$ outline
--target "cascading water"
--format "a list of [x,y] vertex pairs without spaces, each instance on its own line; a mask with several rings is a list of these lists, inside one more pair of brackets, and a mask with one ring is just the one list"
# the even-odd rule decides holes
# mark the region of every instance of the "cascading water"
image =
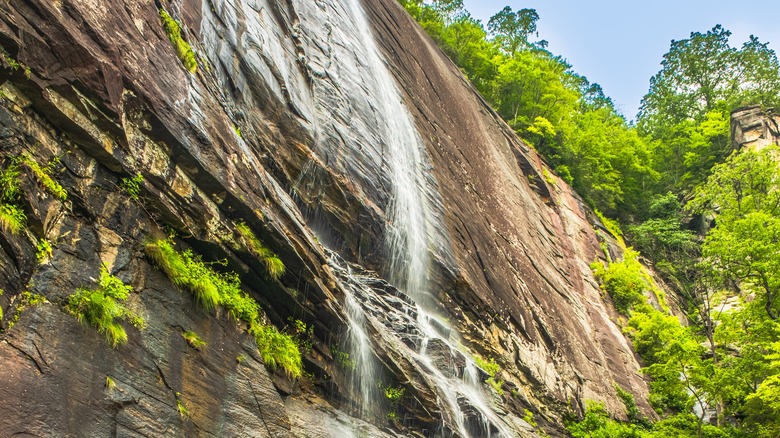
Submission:
[[[459,352],[450,336],[452,332],[443,322],[427,309],[433,303],[427,284],[429,263],[430,210],[429,201],[435,189],[427,184],[425,176],[424,147],[410,115],[401,100],[401,94],[393,78],[384,63],[359,0],[344,0],[365,48],[366,63],[373,76],[366,79],[366,86],[374,88],[371,94],[378,99],[374,102],[376,110],[384,122],[383,140],[385,144],[384,155],[389,170],[392,196],[386,212],[390,220],[386,230],[386,249],[390,259],[386,268],[389,281],[417,302],[417,324],[421,337],[416,355],[435,383],[444,409],[448,409],[456,433],[465,437],[491,435],[491,424],[499,430],[497,436],[501,436],[501,422],[491,410],[481,386],[473,360]],[[462,375],[445,375],[428,354],[427,348],[430,340],[438,340],[448,349],[451,356],[461,355],[465,360],[466,366]],[[464,404],[477,411],[480,422],[467,424]],[[366,375],[359,380],[371,384],[375,377]],[[353,307],[354,296],[347,296],[347,307]],[[360,356],[366,353],[356,352]]]

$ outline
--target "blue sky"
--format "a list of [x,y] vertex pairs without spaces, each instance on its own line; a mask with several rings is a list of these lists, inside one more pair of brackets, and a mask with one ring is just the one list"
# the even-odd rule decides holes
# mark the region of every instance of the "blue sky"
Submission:
[[634,118],[641,99],[648,90],[650,78],[659,71],[663,54],[668,51],[671,41],[687,38],[692,31],[704,32],[719,24],[732,31],[731,46],[740,46],[752,33],[776,51],[780,50],[780,0],[707,1],[701,0],[623,0],[588,0],[464,0],[465,8],[485,24],[492,15],[507,5],[514,9],[533,8],[541,15],[538,23],[539,39],[549,40],[550,51],[566,58],[576,72],[585,76],[592,82],[601,84],[606,94],[613,98],[617,106],[629,120]]

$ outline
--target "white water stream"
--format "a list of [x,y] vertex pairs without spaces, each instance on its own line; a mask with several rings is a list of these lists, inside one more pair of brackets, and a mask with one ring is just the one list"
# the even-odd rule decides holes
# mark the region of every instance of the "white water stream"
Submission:
[[[423,173],[426,168],[424,147],[410,114],[402,102],[401,94],[380,53],[359,0],[342,0],[351,16],[365,54],[364,62],[373,76],[365,78],[364,85],[376,99],[373,103],[379,118],[384,124],[381,139],[384,143],[384,159],[387,164],[392,185],[391,200],[386,210],[389,221],[386,231],[386,252],[389,258],[386,268],[388,280],[417,303],[417,329],[421,335],[419,350],[411,353],[426,370],[429,377],[434,381],[441,409],[447,411],[455,424],[447,425],[457,434],[464,437],[486,437],[491,435],[491,425],[499,432],[492,435],[496,437],[511,435],[503,431],[502,423],[492,411],[473,360],[459,351],[450,327],[430,310],[433,299],[429,290],[428,271],[430,266],[429,247],[436,247],[431,240],[430,206],[429,201],[435,194],[436,189],[428,184]],[[370,363],[373,357],[369,340],[365,330],[366,316],[362,307],[354,295],[348,294],[347,309],[350,315],[350,339],[354,357],[358,359],[355,382],[364,386],[359,391],[365,405],[375,396],[376,365]],[[428,346],[433,339],[445,344],[451,357],[462,357],[466,365],[461,375],[446,375],[428,354]],[[467,411],[476,412],[479,422],[467,421]]]

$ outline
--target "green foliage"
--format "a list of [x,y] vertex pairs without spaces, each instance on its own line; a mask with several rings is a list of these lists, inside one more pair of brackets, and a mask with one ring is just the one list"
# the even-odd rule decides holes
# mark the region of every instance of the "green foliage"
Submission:
[[400,0],[403,5],[469,78],[475,86],[509,124],[546,156],[559,176],[573,185],[589,203],[611,214],[632,214],[644,198],[644,188],[659,178],[650,165],[650,148],[614,109],[611,100],[604,96],[600,86],[573,72],[565,60],[545,50],[546,42],[530,43],[527,38],[535,32],[539,16],[533,8],[514,11],[508,7],[493,16],[488,24],[489,34],[480,23],[463,10],[460,2],[438,2],[426,3],[419,0]]
[[275,280],[279,280],[284,273],[286,269],[280,258],[266,247],[262,243],[245,223],[240,223],[236,225],[236,230],[243,241],[248,251],[257,257],[264,263],[268,275]]
[[181,335],[184,340],[194,349],[199,350],[207,345],[207,344],[198,334],[193,331],[184,331]]
[[128,322],[138,329],[144,328],[145,322],[143,318],[128,308],[125,304],[133,288],[109,273],[106,267],[102,266],[100,272],[100,276],[98,288],[93,290],[79,289],[68,298],[67,311],[78,319],[81,323],[86,323],[96,328],[100,333],[104,334],[111,346],[116,347],[127,342],[127,334],[120,321]]
[[568,422],[566,425],[567,429],[573,438],[642,438],[648,436],[643,429],[634,424],[627,424],[611,419],[603,404],[590,401],[586,401],[586,411],[583,419],[576,422]]
[[28,291],[24,291],[17,297],[14,308],[14,312],[9,320],[5,329],[7,331],[11,329],[17,323],[20,318],[22,313],[29,308],[48,302],[44,296],[32,293]]
[[26,227],[26,216],[20,207],[10,204],[0,203],[0,229],[6,232],[10,232],[12,234],[18,234]]
[[272,368],[281,367],[290,377],[297,378],[302,374],[302,362],[298,344],[292,336],[279,332],[274,326],[264,325],[260,322],[260,307],[255,300],[242,291],[239,278],[235,273],[218,273],[210,268],[196,255],[189,250],[180,253],[176,251],[171,240],[159,240],[145,244],[145,252],[161,270],[177,285],[192,292],[198,302],[208,311],[221,305],[232,318],[249,323],[249,333],[254,336],[260,353],[266,365]]
[[493,358],[487,360],[475,354],[474,359],[477,365],[490,375],[486,381],[496,392],[499,396],[503,396],[504,392],[502,387],[504,382],[496,377],[497,374],[500,370],[500,365],[497,364]]
[[533,412],[527,409],[524,409],[524,413],[523,420],[527,423],[533,428],[539,427],[538,426],[536,421],[535,421]]
[[175,395],[177,405],[177,409],[182,419],[189,419],[190,417],[190,413],[185,403],[182,399],[182,396],[180,392],[176,392]]
[[356,369],[356,362],[350,357],[349,353],[342,351],[335,346],[331,348],[334,358],[337,365],[344,370],[353,371]]
[[618,242],[618,243],[622,248],[626,248],[625,240],[624,242],[623,238],[623,234],[618,222],[614,220],[607,217],[597,209],[595,209],[594,212],[604,226],[609,232]]
[[296,378],[302,376],[302,365],[301,354],[297,344],[293,338],[288,334],[282,333],[272,326],[266,325],[254,324],[250,329],[250,333],[254,336],[260,353],[266,365],[271,368],[282,368],[291,378]]
[[117,386],[115,381],[110,376],[106,376],[104,385],[106,390],[111,391],[112,391],[117,388],[115,387]]
[[0,229],[5,232],[9,232],[12,234],[18,234],[26,227],[26,216],[20,207],[15,204],[21,192],[20,186],[21,174],[18,164],[14,159],[10,164],[0,172]]
[[21,192],[20,184],[21,178],[21,172],[17,160],[12,160],[8,166],[0,172],[0,200],[7,202],[13,202],[17,199]]
[[59,159],[56,158],[52,160],[45,166],[41,166],[31,155],[24,153],[20,158],[20,162],[30,170],[35,178],[47,191],[58,199],[64,202],[67,198],[67,192],[60,184],[53,179],[52,174],[57,164],[59,164]]
[[774,320],[780,315],[780,306],[776,299],[780,290],[780,254],[777,250],[780,233],[780,164],[777,159],[780,148],[774,146],[765,148],[760,151],[746,150],[732,154],[725,162],[714,167],[707,184],[700,189],[690,205],[692,209],[718,208],[717,226],[708,233],[703,246],[701,267],[712,281],[725,287],[738,285],[738,289],[748,289],[756,293],[759,300],[764,303],[767,314]]
[[41,263],[48,259],[52,257],[53,253],[50,243],[45,239],[43,238],[38,241],[36,248],[36,254],[37,260]]
[[140,195],[141,189],[142,184],[144,180],[142,173],[137,173],[136,175],[130,178],[122,178],[119,185],[133,200],[138,200]]
[[622,261],[607,264],[600,262],[593,263],[591,267],[602,288],[612,299],[616,309],[621,313],[628,315],[630,309],[636,305],[645,302],[645,292],[653,290],[653,285],[638,260],[639,253],[630,248],[626,248]]
[[174,47],[177,55],[187,70],[191,73],[196,73],[198,66],[193,49],[183,38],[181,34],[182,30],[180,24],[175,20],[164,10],[160,9],[159,14],[167,35]]
[[384,390],[385,397],[392,402],[398,402],[403,396],[405,392],[404,388],[388,386]]

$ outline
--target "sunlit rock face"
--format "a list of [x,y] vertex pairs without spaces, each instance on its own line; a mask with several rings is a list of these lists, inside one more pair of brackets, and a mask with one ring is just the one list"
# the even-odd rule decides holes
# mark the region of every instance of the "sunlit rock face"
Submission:
[[[460,73],[394,0],[184,0],[171,2],[80,0],[12,0],[0,3],[0,42],[6,54],[0,110],[0,155],[5,163],[26,151],[43,163],[59,156],[55,178],[69,193],[65,203],[54,198],[28,175],[22,186],[28,230],[22,234],[0,233],[0,300],[4,313],[0,365],[0,435],[79,436],[530,436],[537,433],[561,434],[563,414],[582,411],[585,400],[600,400],[619,417],[624,410],[614,385],[634,393],[641,408],[649,410],[639,366],[591,272],[589,263],[603,258],[592,216],[574,192],[493,112]],[[265,366],[250,337],[222,313],[204,311],[152,266],[142,252],[145,240],[164,236],[167,228],[177,230],[178,242],[240,274],[245,290],[260,302],[268,321],[283,329],[297,319],[314,328],[310,348],[304,348],[306,376],[296,382]],[[62,311],[68,295],[77,288],[92,286],[102,264],[136,290],[129,301],[148,321],[145,330],[128,329],[129,343],[113,350],[99,334]],[[261,263],[235,245],[234,228],[243,221],[284,261],[288,272],[278,281],[268,278]],[[193,75],[184,68],[160,22],[160,6],[180,21],[200,67]],[[119,188],[122,178],[143,174],[141,199],[135,201]],[[188,346],[180,334],[193,329],[208,343],[201,351]],[[36,244],[41,237],[54,243],[51,258],[36,260]],[[47,303],[23,308],[24,291],[42,295]],[[497,370],[480,370],[474,356],[497,363]],[[8,323],[20,307],[18,322]]]
[[731,136],[732,142],[735,148],[740,148],[745,147],[759,149],[769,145],[775,145],[780,144],[780,117],[772,111],[768,113],[757,105],[738,108],[731,112]]

